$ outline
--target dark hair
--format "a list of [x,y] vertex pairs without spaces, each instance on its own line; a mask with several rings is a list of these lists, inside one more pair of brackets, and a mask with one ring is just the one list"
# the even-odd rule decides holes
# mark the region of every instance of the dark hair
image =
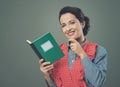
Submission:
[[83,34],[86,35],[87,35],[87,34],[90,29],[89,17],[88,19],[87,15],[86,17],[80,8],[67,6],[63,8],[62,8],[60,12],[59,13],[59,20],[60,22],[60,18],[63,14],[68,13],[70,13],[74,15],[75,15],[75,16],[79,21],[81,23],[85,21],[85,26],[83,30]]

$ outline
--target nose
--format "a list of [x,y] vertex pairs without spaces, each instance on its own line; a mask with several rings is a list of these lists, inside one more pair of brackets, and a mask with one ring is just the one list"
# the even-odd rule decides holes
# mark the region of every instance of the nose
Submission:
[[66,29],[68,32],[71,28],[71,26],[69,25],[68,26],[67,24]]

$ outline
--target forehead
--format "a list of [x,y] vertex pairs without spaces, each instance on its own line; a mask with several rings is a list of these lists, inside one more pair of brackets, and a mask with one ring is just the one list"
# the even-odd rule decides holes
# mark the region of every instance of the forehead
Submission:
[[76,20],[77,19],[73,14],[69,13],[64,13],[66,14],[61,15],[60,20],[61,23],[65,23],[72,20]]

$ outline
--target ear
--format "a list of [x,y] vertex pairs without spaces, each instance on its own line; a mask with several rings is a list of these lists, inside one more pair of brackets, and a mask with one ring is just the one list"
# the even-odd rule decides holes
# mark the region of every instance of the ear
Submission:
[[82,29],[84,29],[86,23],[85,22],[84,20],[81,24],[82,25]]

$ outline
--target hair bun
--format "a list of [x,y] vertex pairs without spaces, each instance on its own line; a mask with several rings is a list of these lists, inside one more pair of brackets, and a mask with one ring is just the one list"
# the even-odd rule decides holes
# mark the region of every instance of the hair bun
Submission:
[[85,26],[83,30],[85,36],[86,34],[87,36],[87,34],[90,29],[90,19],[86,16],[84,16]]

